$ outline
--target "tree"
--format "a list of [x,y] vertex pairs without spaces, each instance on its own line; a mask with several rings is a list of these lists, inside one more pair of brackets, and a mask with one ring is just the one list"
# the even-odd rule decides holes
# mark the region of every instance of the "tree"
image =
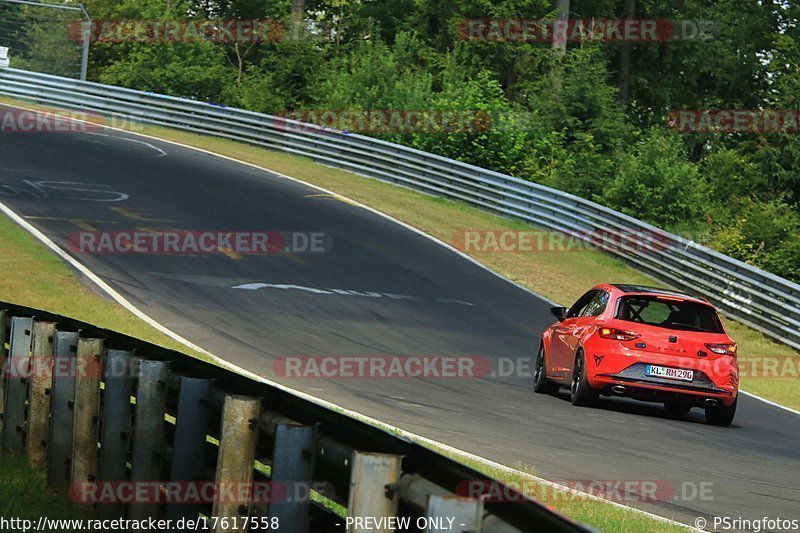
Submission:
[[[488,129],[439,132],[372,132],[377,136],[521,177],[577,194],[667,228],[708,231],[711,246],[797,280],[800,249],[796,218],[800,208],[800,140],[795,132],[670,133],[665,119],[671,111],[682,109],[800,109],[800,4],[775,0],[400,0],[85,0],[97,19],[232,18],[276,19],[295,29],[303,12],[302,29],[291,38],[255,46],[206,42],[178,43],[94,44],[90,75],[97,80],[274,113],[315,108],[338,110],[458,110],[485,113],[491,120]],[[467,20],[555,19],[632,18],[673,22],[674,33],[659,33],[657,42],[587,40],[580,42],[522,41],[509,34],[498,40],[471,37],[462,30]],[[704,33],[710,19],[712,33]]]

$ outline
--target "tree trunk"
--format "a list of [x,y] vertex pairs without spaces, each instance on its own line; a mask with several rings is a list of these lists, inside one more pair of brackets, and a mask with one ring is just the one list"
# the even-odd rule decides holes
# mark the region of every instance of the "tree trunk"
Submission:
[[569,23],[570,11],[570,0],[555,0],[557,12],[556,19],[553,25],[552,38],[552,48],[555,52],[556,58],[551,68],[550,75],[551,90],[555,94],[561,93],[562,83],[563,65],[561,60],[561,56],[565,55],[567,48],[567,38],[568,34],[567,27]]
[[298,39],[303,31],[304,17],[305,0],[292,0],[291,13],[291,35],[293,39]]
[[[618,100],[621,105],[626,106],[629,100],[629,91],[631,63],[632,43],[626,40],[622,43],[619,60],[618,81]],[[624,19],[632,19],[635,17],[636,5],[636,0],[625,0],[624,15]]]
[[558,11],[556,21],[562,24],[554,24],[553,29],[553,38],[552,45],[553,49],[557,51],[559,55],[563,55],[566,51],[567,45],[567,32],[565,28],[569,21],[570,7],[570,0],[556,0],[556,7]]

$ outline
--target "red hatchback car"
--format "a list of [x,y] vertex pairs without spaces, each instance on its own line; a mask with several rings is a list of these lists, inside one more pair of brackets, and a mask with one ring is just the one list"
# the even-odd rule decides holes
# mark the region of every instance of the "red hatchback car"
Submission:
[[709,302],[677,291],[622,284],[600,284],[588,291],[571,308],[555,307],[550,310],[558,320],[543,333],[534,371],[534,391],[541,393],[555,393],[562,387],[569,387],[572,403],[581,406],[590,405],[599,395],[628,397],[653,402],[663,402],[668,410],[677,413],[686,413],[693,407],[703,407],[708,424],[729,426],[735,417],[738,389],[738,366],[735,343],[727,334],[716,310]]

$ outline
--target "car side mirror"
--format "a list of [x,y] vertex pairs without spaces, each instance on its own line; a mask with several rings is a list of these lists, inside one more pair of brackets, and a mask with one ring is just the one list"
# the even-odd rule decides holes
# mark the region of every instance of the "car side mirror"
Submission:
[[551,307],[550,310],[551,314],[558,319],[559,323],[560,322],[564,320],[566,316],[567,308],[565,307]]

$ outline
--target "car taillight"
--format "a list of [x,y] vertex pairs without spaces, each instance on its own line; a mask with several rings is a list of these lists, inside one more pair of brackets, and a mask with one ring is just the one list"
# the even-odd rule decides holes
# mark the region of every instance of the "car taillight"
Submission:
[[737,352],[737,345],[734,343],[730,344],[724,343],[706,343],[705,346],[714,353],[723,355],[736,356]]
[[603,338],[624,341],[628,341],[633,340],[640,337],[640,334],[631,331],[627,331],[613,328],[600,327],[598,331],[599,335]]

